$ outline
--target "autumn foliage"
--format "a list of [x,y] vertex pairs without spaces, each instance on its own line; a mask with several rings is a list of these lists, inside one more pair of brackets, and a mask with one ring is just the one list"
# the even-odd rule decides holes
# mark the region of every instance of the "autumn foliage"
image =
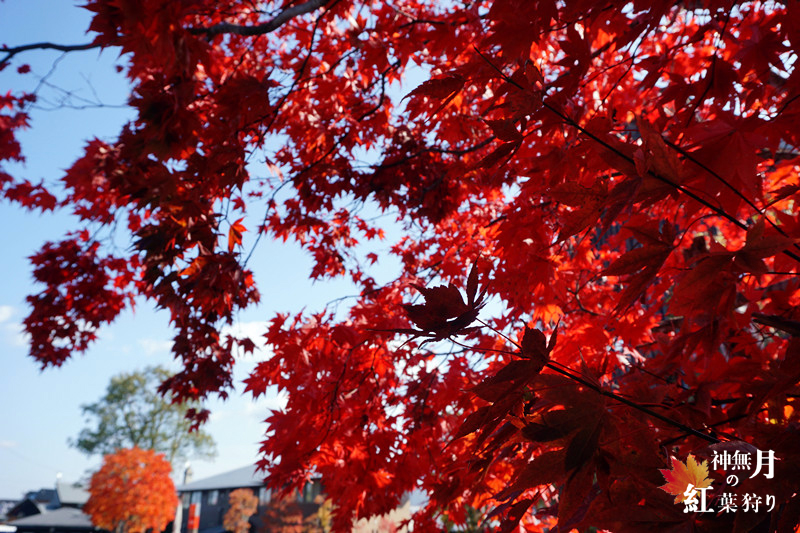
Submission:
[[[277,386],[288,405],[269,414],[261,462],[274,489],[293,490],[317,474],[335,500],[335,527],[346,531],[354,517],[385,514],[415,487],[427,493],[429,503],[414,519],[422,532],[464,521],[470,509],[491,509],[485,523],[502,522],[502,531],[600,527],[615,531],[792,529],[800,519],[800,339],[800,210],[800,73],[796,67],[800,30],[800,2],[479,0],[472,2],[318,0],[258,3],[230,0],[138,1],[88,0],[94,39],[87,47],[113,47],[125,55],[135,117],[112,142],[93,139],[64,177],[61,197],[21,178],[0,172],[0,190],[7,199],[33,209],[68,208],[84,223],[31,258],[41,292],[30,297],[31,355],[44,366],[58,365],[87,346],[138,295],[167,310],[175,330],[173,352],[185,368],[162,386],[183,399],[228,394],[236,354],[254,350],[254,341],[221,332],[281,279],[255,280],[250,254],[262,238],[293,240],[313,258],[312,280],[345,278],[357,288],[349,305],[272,316],[264,331],[271,353],[247,378],[247,391],[257,397]],[[660,487],[672,457],[707,460],[712,452],[743,443],[779,457],[774,480],[756,476],[734,490],[774,494],[775,509],[727,515],[687,513]],[[27,125],[27,94],[0,96],[0,161],[23,158],[15,133]],[[131,241],[128,251],[102,246],[102,236],[126,229]],[[417,65],[426,70],[426,82],[398,87]],[[5,48],[3,67],[18,61],[25,48]],[[723,473],[711,471],[712,487],[722,489]]]
[[99,528],[118,533],[143,533],[149,530],[162,531],[174,517],[178,502],[176,491],[170,476],[172,468],[164,455],[134,447],[129,449],[121,449],[114,453],[105,456],[102,467],[92,476],[89,487],[90,497],[83,509],[91,518],[93,524]]
[[228,531],[234,533],[247,533],[250,529],[249,519],[258,511],[258,499],[250,489],[236,489],[229,494],[228,499],[229,508],[226,512],[223,521],[223,527]]

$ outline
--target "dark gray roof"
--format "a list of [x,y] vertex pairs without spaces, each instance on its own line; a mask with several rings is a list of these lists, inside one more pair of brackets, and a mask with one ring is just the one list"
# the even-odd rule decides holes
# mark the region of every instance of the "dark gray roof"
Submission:
[[57,528],[76,528],[95,529],[91,522],[90,517],[78,509],[65,507],[35,515],[30,516],[16,520],[10,523],[19,530],[30,528],[52,527]]
[[57,495],[56,491],[53,489],[49,489],[43,488],[36,491],[30,491],[24,497],[38,503],[48,504],[55,503],[55,499]]
[[43,513],[47,511],[48,507],[45,503],[39,503],[30,498],[26,497],[7,511],[7,515],[12,516],[28,516]]
[[58,495],[58,499],[61,505],[76,505],[81,506],[86,503],[89,497],[89,493],[78,485],[59,482],[56,483],[56,490]]
[[264,474],[256,471],[256,466],[247,466],[199,480],[193,481],[187,484],[177,487],[178,492],[185,492],[205,490],[224,489],[228,489],[244,487],[258,487],[264,484]]

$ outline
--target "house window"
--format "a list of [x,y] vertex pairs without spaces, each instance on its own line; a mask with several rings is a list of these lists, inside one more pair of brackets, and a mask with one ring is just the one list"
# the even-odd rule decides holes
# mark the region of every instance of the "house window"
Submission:
[[181,503],[183,507],[188,507],[190,503],[190,494],[192,493],[182,493],[181,496]]
[[259,500],[259,505],[267,504],[270,500],[271,494],[271,490],[266,487],[260,487],[258,496]]
[[298,503],[314,503],[317,496],[321,495],[321,484],[311,481],[307,482],[301,490],[297,491],[297,499]]
[[200,504],[201,502],[201,497],[202,493],[198,491],[195,491],[191,493],[190,502],[192,504]]
[[210,505],[217,505],[219,495],[218,490],[213,490],[208,493],[207,504]]
[[318,481],[308,481],[304,486],[300,495],[299,496],[298,501],[301,501],[305,503],[315,503],[318,496],[322,495],[322,484]]

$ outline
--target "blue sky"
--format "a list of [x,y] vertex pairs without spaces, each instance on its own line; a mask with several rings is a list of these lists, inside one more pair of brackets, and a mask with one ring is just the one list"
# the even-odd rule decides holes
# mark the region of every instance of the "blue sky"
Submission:
[[[67,439],[75,437],[84,425],[80,406],[100,399],[112,375],[158,364],[176,368],[169,351],[171,335],[165,312],[155,312],[151,303],[140,301],[134,312],[128,311],[111,326],[101,331],[100,338],[86,354],[75,357],[60,368],[40,370],[38,364],[27,356],[26,340],[20,325],[26,313],[25,297],[36,291],[28,258],[48,240],[59,240],[65,231],[75,227],[75,220],[66,213],[42,214],[27,212],[5,202],[0,203],[0,280],[0,384],[0,498],[16,498],[28,490],[53,486],[59,472],[66,481],[78,480],[100,465],[100,458],[88,458],[67,445]],[[33,89],[56,63],[46,82],[69,91],[70,95],[48,86],[42,87],[37,108],[31,110],[32,128],[19,135],[27,161],[22,165],[5,165],[12,175],[54,184],[78,156],[85,141],[95,136],[111,141],[132,112],[124,108],[128,87],[123,75],[115,73],[114,66],[121,63],[116,51],[89,51],[65,54],[49,51],[32,51],[17,57],[13,66],[0,73],[0,91]],[[273,313],[321,308],[328,300],[355,292],[346,281],[312,285],[307,276],[312,262],[295,245],[262,241],[248,264],[253,269],[262,294],[262,305],[242,313],[236,326],[258,340]],[[192,461],[196,479],[254,462],[269,408],[280,406],[281,399],[274,396],[256,401],[234,393],[227,402],[210,401],[211,419],[206,428],[217,441],[218,457],[212,461]],[[73,44],[88,42],[89,13],[68,2],[49,0],[6,0],[0,3],[0,42],[10,46],[40,41]],[[238,392],[243,389],[241,382],[259,359],[265,358],[265,352],[238,362],[235,374]],[[17,64],[30,63],[33,73],[21,76],[15,73]],[[98,98],[109,107],[74,109]]]

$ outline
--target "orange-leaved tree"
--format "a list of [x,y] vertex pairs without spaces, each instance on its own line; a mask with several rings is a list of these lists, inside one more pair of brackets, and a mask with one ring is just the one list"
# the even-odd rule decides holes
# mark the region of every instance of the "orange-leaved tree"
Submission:
[[[225,327],[282,279],[256,279],[258,243],[270,238],[294,241],[312,257],[311,279],[347,278],[355,287],[353,299],[295,314],[276,312],[265,328],[269,356],[251,372],[246,389],[256,397],[279,388],[287,404],[269,414],[261,461],[274,489],[294,490],[318,474],[335,502],[335,528],[348,531],[355,517],[386,514],[416,488],[428,495],[414,525],[426,531],[466,521],[471,509],[491,509],[486,525],[500,520],[504,527],[617,530],[794,528],[800,516],[800,106],[800,5],[798,1],[674,0],[324,0],[251,2],[244,0],[90,0],[92,42],[71,46],[50,42],[0,48],[0,65],[26,70],[21,58],[31,49],[115,48],[125,57],[133,118],[114,139],[90,139],[57,190],[0,172],[0,189],[6,198],[31,208],[67,207],[81,219],[76,229],[31,257],[40,292],[29,298],[31,355],[44,366],[58,365],[87,346],[137,295],[168,311],[175,328],[174,355],[184,367],[162,387],[187,399],[228,394],[236,354],[256,346]],[[663,489],[660,471],[691,454],[700,461],[739,451],[751,459],[777,456],[773,477],[757,475],[730,486],[721,463],[711,463],[709,496],[762,497],[759,508],[737,513],[684,512]],[[14,134],[29,123],[29,94],[0,95],[0,161],[23,158]],[[414,67],[422,67],[428,80],[400,87]],[[112,245],[127,231],[130,248]]]
[[247,533],[250,529],[249,519],[258,511],[258,499],[250,489],[243,488],[234,490],[229,494],[228,499],[229,508],[226,512],[223,521],[223,525],[226,530],[233,533]]
[[121,449],[114,453],[105,456],[101,468],[92,476],[89,486],[90,497],[84,508],[95,526],[117,533],[143,533],[148,530],[163,531],[166,526],[174,517],[178,501],[176,490],[171,478],[171,466],[162,453],[135,448]]

